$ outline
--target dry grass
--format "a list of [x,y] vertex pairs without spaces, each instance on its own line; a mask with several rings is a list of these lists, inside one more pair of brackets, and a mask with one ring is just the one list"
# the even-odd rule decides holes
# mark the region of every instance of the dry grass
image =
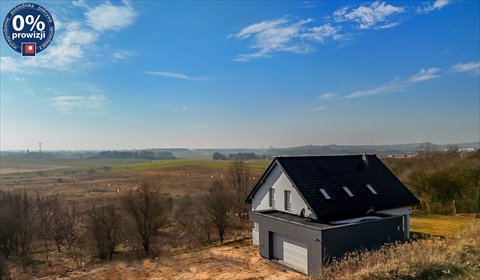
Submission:
[[376,251],[358,252],[352,253],[339,260],[334,260],[317,278],[322,279],[444,279],[477,279],[480,275],[480,221],[471,221],[456,238],[439,239],[441,238],[412,241],[402,244],[387,245]]
[[[197,251],[183,253],[168,257],[161,257],[155,260],[147,259],[129,262],[125,261],[115,261],[111,263],[103,263],[85,269],[59,273],[51,272],[44,277],[39,276],[35,279],[87,279],[121,279],[125,280],[150,279],[243,279],[307,280],[308,277],[279,267],[271,262],[262,258],[258,254],[258,247],[250,246],[248,240],[241,240],[224,245],[211,247]],[[30,276],[25,277],[18,269],[12,272],[13,279],[31,279]]]

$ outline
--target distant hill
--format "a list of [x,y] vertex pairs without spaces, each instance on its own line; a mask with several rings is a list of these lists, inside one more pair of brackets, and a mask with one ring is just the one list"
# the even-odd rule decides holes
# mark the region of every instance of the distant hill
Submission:
[[[312,145],[284,148],[251,149],[210,149],[194,150],[207,155],[212,155],[215,151],[226,155],[240,153],[254,153],[258,155],[275,156],[311,155],[333,155],[356,154],[366,153],[371,154],[377,154],[382,156],[393,155],[415,154],[422,143],[410,143],[408,144],[376,145]],[[480,142],[472,142],[470,143],[461,143],[438,145],[439,150],[446,149],[451,145],[456,145],[460,148],[471,148],[480,149]]]
[[[6,156],[50,157],[69,158],[84,158],[101,157],[112,158],[162,159],[211,157],[216,152],[227,156],[233,154],[245,154],[252,153],[264,157],[303,155],[330,155],[359,154],[363,153],[376,154],[380,156],[415,154],[422,143],[410,143],[408,144],[376,145],[312,145],[283,148],[259,148],[255,149],[241,148],[207,149],[166,148],[158,148],[138,150],[114,150],[106,152],[96,151],[46,151],[42,153],[34,152],[28,153],[24,151],[1,151],[0,156]],[[461,148],[469,148],[480,149],[480,142],[470,142],[468,143],[457,143],[436,145],[441,150],[446,149],[451,145],[455,145]]]

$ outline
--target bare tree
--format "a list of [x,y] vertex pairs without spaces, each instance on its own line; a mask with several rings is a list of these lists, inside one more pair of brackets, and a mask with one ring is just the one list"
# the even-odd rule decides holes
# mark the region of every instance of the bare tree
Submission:
[[65,239],[64,242],[64,246],[69,257],[75,261],[77,268],[82,268],[84,265],[84,250],[86,242],[85,241],[85,227],[77,213],[76,209],[76,205],[74,202],[71,207],[65,209],[65,226],[63,235]]
[[438,153],[439,149],[439,147],[435,144],[428,142],[424,142],[426,143],[422,143],[418,146],[417,151],[420,157],[429,158]]
[[211,243],[211,234],[212,222],[206,209],[202,198],[193,198],[189,196],[184,196],[176,201],[174,217],[176,221],[187,229],[187,234],[192,237],[194,242],[198,243],[202,243],[206,239]]
[[158,234],[158,229],[166,222],[166,213],[169,207],[168,202],[164,199],[162,199],[161,194],[158,188],[154,187],[149,183],[143,183],[139,188],[134,191],[130,191],[122,197],[122,202],[125,210],[133,220],[134,224],[134,230],[139,239],[144,250],[147,255],[150,254],[152,238]]
[[38,215],[39,222],[38,227],[38,235],[39,239],[43,241],[43,244],[45,248],[45,256],[47,264],[50,265],[49,258],[49,254],[50,248],[49,243],[52,239],[51,237],[53,233],[53,227],[52,229],[53,221],[53,212],[54,206],[57,201],[56,196],[42,196],[37,193],[36,196],[36,204]]
[[211,220],[216,229],[220,239],[222,244],[224,240],[224,235],[226,230],[230,224],[229,224],[232,212],[232,204],[233,200],[231,191],[220,181],[214,181],[209,191],[209,194],[205,196],[203,202],[205,206],[206,212],[208,213]]
[[190,224],[191,220],[192,211],[193,205],[193,200],[191,196],[187,195],[175,200],[174,215],[174,217],[175,221],[186,227]]
[[4,192],[0,191],[0,253],[6,258],[8,258],[14,248],[15,244],[14,244],[16,232],[18,221],[16,215],[15,203],[15,199],[14,194],[8,192]]
[[17,226],[16,237],[17,242],[20,250],[20,255],[25,261],[31,252],[32,247],[31,246],[38,229],[38,220],[35,211],[36,211],[35,202],[30,193],[26,190],[22,190],[16,197],[15,201],[16,213],[16,218],[18,222]]
[[206,207],[201,198],[196,198],[193,202],[192,208],[191,231],[194,232],[195,237],[198,243],[203,242],[206,236],[208,242],[211,243],[211,236],[212,222],[209,216],[209,212],[208,212]]
[[235,198],[235,209],[238,214],[240,218],[244,217],[248,219],[248,209],[245,200],[246,197],[250,191],[252,182],[251,179],[251,171],[248,165],[243,161],[235,161],[230,164],[228,180],[233,190]]
[[96,248],[99,259],[111,261],[115,250],[120,241],[123,230],[123,222],[120,214],[113,203],[109,202],[106,206],[98,207],[92,206],[87,214],[88,222],[88,228],[92,237],[95,241]]
[[62,207],[58,196],[55,195],[51,210],[52,211],[51,224],[51,237],[55,242],[56,247],[58,252],[61,252],[61,248],[65,245],[65,242],[67,238],[71,227],[69,213],[68,209]]

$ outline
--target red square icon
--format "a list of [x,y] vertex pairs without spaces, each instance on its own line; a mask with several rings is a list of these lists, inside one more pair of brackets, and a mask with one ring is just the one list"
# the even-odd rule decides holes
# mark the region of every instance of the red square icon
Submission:
[[35,52],[35,45],[33,44],[25,44],[24,49],[25,47],[25,53],[28,54],[34,54]]

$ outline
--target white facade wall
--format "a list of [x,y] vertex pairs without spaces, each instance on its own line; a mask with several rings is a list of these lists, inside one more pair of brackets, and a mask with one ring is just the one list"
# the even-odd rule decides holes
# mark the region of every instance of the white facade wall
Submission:
[[[269,210],[275,210],[300,216],[302,209],[305,209],[305,217],[316,219],[316,217],[310,208],[309,209],[306,203],[281,168],[277,164],[272,170],[256,193],[252,200],[252,211]],[[285,190],[291,191],[291,210],[285,210]],[[269,207],[269,189],[271,188],[275,189],[275,207]]]

